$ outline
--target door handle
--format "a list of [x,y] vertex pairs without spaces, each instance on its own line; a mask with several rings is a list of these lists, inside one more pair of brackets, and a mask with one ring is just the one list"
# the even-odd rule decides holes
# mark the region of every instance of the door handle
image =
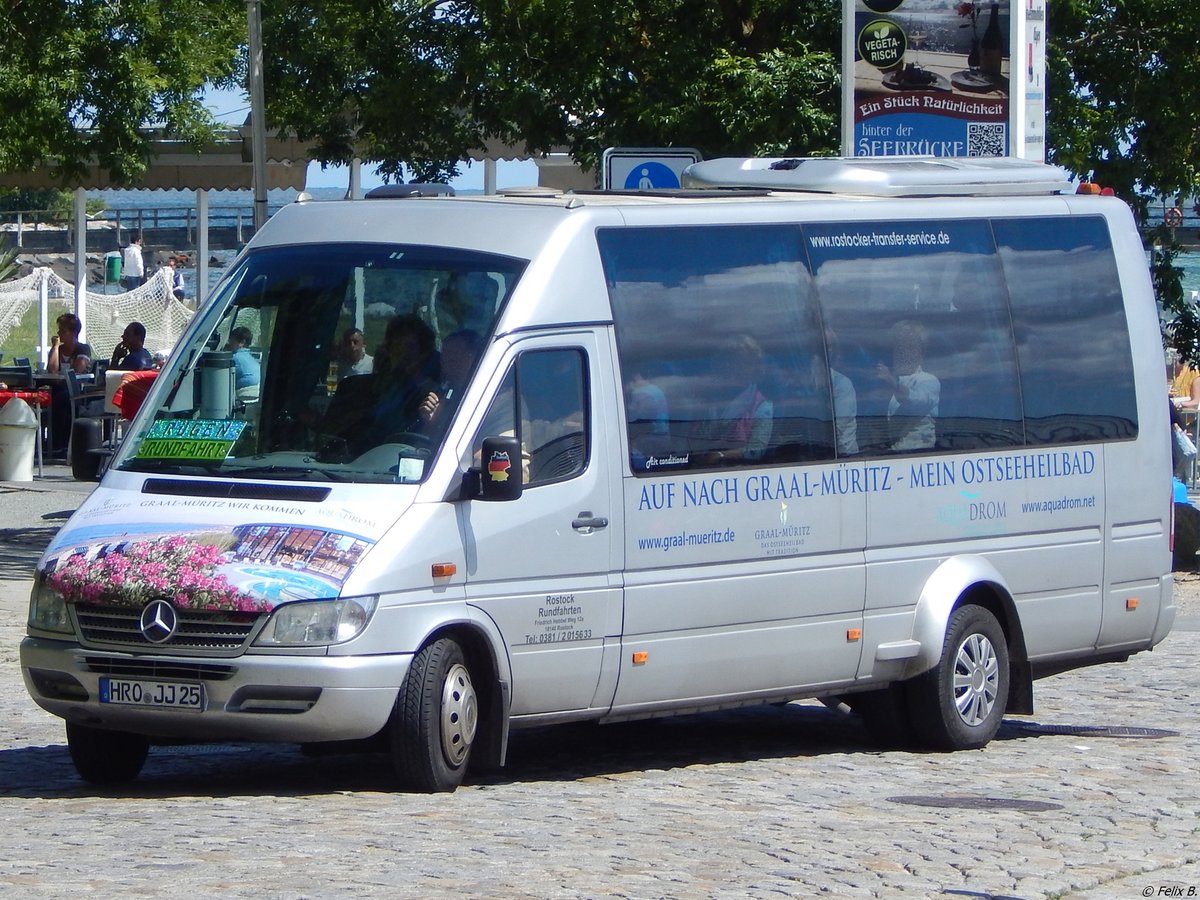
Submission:
[[595,529],[607,527],[608,523],[608,518],[601,516],[595,516],[589,511],[581,511],[578,515],[572,522],[572,528],[583,533],[590,533]]

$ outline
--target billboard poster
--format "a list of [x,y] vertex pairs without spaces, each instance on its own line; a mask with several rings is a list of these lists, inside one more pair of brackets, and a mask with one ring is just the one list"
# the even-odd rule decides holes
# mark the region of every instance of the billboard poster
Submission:
[[1041,162],[1045,160],[1046,118],[1045,64],[1046,47],[1046,31],[1045,0],[1025,0],[1024,13],[1015,24],[1018,39],[1014,41],[1014,46],[1024,47],[1023,65],[1016,66],[1013,70],[1012,92],[1015,100],[1024,105],[1023,116],[1013,118],[1015,132],[1013,138],[1016,155],[1029,160]]
[[843,44],[847,109],[844,154],[850,156],[1006,156],[1013,153],[1010,119],[1010,1],[936,0],[846,0]]

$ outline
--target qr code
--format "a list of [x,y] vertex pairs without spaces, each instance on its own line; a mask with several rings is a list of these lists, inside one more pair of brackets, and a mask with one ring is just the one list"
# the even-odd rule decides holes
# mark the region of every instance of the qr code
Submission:
[[978,157],[1005,156],[1007,152],[1006,142],[1006,123],[986,123],[968,122],[967,127],[967,157]]

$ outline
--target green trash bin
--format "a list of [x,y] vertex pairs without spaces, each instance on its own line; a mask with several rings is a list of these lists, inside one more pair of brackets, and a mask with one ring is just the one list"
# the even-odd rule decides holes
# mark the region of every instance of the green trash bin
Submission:
[[106,254],[105,261],[105,282],[111,284],[120,282],[122,269],[122,259],[119,251],[113,251]]

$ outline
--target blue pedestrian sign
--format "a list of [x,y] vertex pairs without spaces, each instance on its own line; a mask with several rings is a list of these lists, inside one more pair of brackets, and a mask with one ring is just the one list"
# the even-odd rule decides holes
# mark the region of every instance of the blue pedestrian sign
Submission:
[[609,148],[604,152],[602,160],[603,177],[601,187],[606,190],[649,190],[676,189],[680,187],[680,176],[688,166],[703,159],[697,150],[689,148]]

